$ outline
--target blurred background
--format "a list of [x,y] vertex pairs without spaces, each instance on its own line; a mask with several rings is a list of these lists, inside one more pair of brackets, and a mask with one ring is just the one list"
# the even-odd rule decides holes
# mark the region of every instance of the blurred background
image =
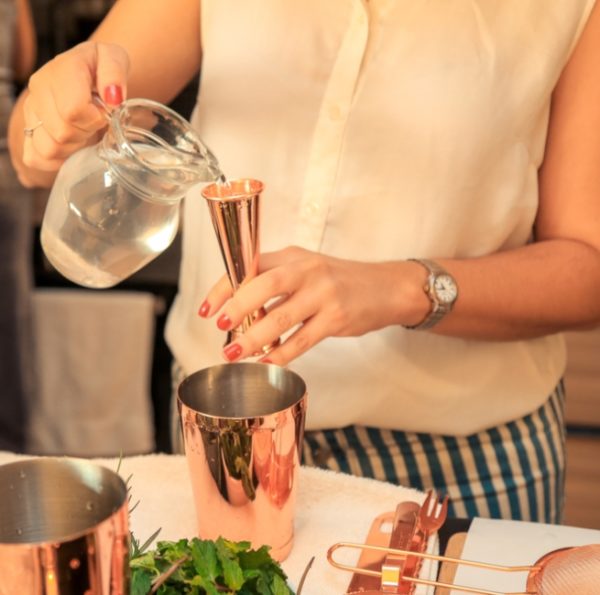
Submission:
[[[180,253],[179,239],[160,257],[143,270],[113,290],[85,290],[71,284],[54,271],[45,258],[39,244],[39,229],[48,191],[36,190],[33,214],[34,325],[35,365],[38,371],[38,400],[32,410],[31,451],[37,453],[103,456],[169,451],[169,411],[171,395],[171,358],[163,337],[166,314],[175,295]],[[600,528],[600,509],[597,504],[600,473],[600,330],[568,334],[569,362],[566,378],[568,433],[568,460],[566,524]],[[111,0],[31,0],[38,41],[38,66],[64,50],[86,39],[113,4]],[[198,89],[197,76],[173,103],[172,107],[186,117],[190,115]],[[134,336],[134,349],[123,340]],[[127,311],[135,312],[137,316],[128,316]],[[127,350],[124,356],[119,346]]]

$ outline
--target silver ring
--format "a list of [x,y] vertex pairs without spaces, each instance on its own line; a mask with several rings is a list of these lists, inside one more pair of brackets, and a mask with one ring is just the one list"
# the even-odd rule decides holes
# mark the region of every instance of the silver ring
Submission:
[[28,127],[24,128],[24,135],[29,138],[33,137],[33,135],[34,131],[42,125],[42,121],[38,121],[33,127]]

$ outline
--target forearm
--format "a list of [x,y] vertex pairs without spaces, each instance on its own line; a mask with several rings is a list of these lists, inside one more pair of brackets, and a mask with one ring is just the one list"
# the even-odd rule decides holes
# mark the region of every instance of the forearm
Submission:
[[475,259],[455,260],[438,260],[456,279],[459,289],[459,297],[452,312],[431,331],[451,336],[488,340],[515,340],[540,336],[570,329],[588,328],[600,323],[600,252],[590,245],[578,241],[562,239],[540,242],[517,249]]
[[34,24],[29,0],[17,0],[17,17],[15,41],[14,62],[13,66],[16,79],[20,82],[25,82],[33,70],[35,65],[37,49],[37,43]]
[[[168,103],[200,68],[199,5],[198,0],[180,0],[175,6],[165,2],[147,2],[143,0],[118,0],[92,37],[92,42],[83,43],[55,57],[30,77],[28,88],[19,99],[11,116],[9,142],[12,161],[21,181],[26,186],[50,186],[64,160],[81,147],[97,141],[99,131],[107,124],[92,99],[92,91],[96,91],[107,101],[105,94],[107,88],[120,90],[119,97],[145,97]],[[39,121],[43,123],[31,138],[24,139],[23,128],[36,126]]]

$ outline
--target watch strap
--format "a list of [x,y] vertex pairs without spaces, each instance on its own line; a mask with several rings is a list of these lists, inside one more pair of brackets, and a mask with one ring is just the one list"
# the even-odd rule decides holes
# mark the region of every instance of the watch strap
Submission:
[[402,325],[406,328],[412,330],[426,330],[436,325],[452,308],[453,304],[443,304],[436,301],[433,295],[433,284],[436,278],[441,275],[446,275],[451,277],[449,273],[435,261],[424,259],[411,258],[407,261],[419,263],[428,271],[428,276],[426,284],[424,288],[425,292],[431,303],[431,309],[423,321],[415,325]]

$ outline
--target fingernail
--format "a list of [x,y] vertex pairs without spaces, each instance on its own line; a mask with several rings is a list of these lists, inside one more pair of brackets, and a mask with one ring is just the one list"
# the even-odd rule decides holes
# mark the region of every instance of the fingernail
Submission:
[[226,331],[230,329],[232,325],[232,323],[230,319],[227,314],[223,313],[218,319],[217,321],[217,325],[220,330]]
[[272,360],[271,360],[267,358],[264,358],[260,360],[259,359],[260,363],[271,364],[273,363]]
[[123,100],[123,94],[121,86],[114,84],[112,84],[105,87],[104,92],[104,100],[107,104],[115,106],[120,104]]
[[205,300],[202,304],[200,308],[199,307],[198,315],[205,318],[208,314],[210,309],[210,304]]
[[241,355],[242,351],[242,347],[237,343],[233,343],[228,345],[224,348],[224,353],[227,360],[231,362],[237,359]]

